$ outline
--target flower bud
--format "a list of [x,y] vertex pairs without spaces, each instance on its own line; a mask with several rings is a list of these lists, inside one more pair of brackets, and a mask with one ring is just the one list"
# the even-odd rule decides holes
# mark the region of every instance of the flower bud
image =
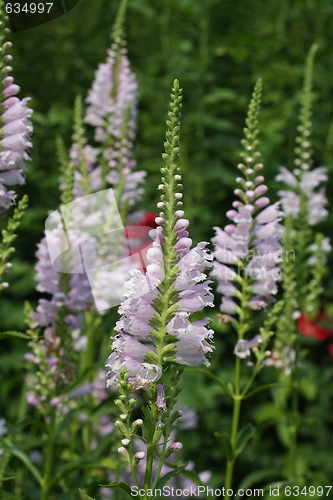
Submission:
[[52,407],[58,406],[58,405],[61,401],[62,400],[58,397],[53,397],[55,398],[52,398],[49,404]]
[[265,197],[260,197],[255,201],[254,205],[259,208],[262,208],[268,205],[270,202],[269,198]]
[[232,204],[233,207],[235,208],[239,208],[243,206],[243,203],[237,200],[238,201],[234,201]]
[[260,185],[256,187],[254,191],[257,196],[260,196],[266,193],[268,189],[266,185],[262,184],[260,184]]
[[226,214],[226,215],[230,220],[234,220],[235,218],[236,216],[237,218],[238,212],[235,210],[229,210]]
[[142,419],[138,419],[133,422],[133,426],[141,426],[143,425],[143,421]]
[[183,448],[183,444],[180,442],[176,442],[174,443],[169,447],[174,451],[178,451],[182,449]]

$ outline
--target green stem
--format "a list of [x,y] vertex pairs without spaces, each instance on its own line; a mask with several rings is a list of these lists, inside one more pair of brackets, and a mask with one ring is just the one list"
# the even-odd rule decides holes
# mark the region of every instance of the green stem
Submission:
[[[237,356],[235,366],[235,385],[234,402],[232,423],[231,434],[231,440],[230,438],[232,449],[234,454],[236,443],[238,431],[242,396],[240,393],[240,384],[241,364],[241,360]],[[233,473],[235,461],[235,457],[233,455],[233,459],[227,461],[226,475],[225,478],[225,488],[226,490],[230,489],[232,485]],[[225,499],[229,500],[230,496],[226,494]]]
[[[154,437],[156,427],[158,411],[156,404],[152,402],[151,413],[151,417],[149,437],[148,441],[147,450],[147,456],[146,469],[144,483],[144,488],[146,492],[150,487],[152,474],[153,462],[155,452],[155,448]],[[149,499],[146,493],[145,498]]]
[[[86,325],[87,345],[84,354],[82,365],[82,373],[89,370],[93,364],[94,358],[94,347],[96,339],[96,331],[101,319],[94,311],[88,311],[86,314]],[[90,373],[89,372],[88,377],[88,381],[92,383],[94,374]]]
[[52,409],[51,418],[51,422],[49,426],[49,436],[46,449],[45,465],[43,478],[42,483],[41,496],[41,500],[49,500],[49,492],[52,481],[52,479],[54,472],[54,459],[55,437],[55,409]]
[[294,368],[292,374],[292,401],[291,416],[290,435],[289,458],[289,479],[294,479],[296,475],[296,459],[297,441],[297,437],[299,422],[299,414],[298,410],[299,402],[299,389],[298,385],[299,381],[299,372],[298,368],[300,351],[300,342],[299,335],[297,335],[295,343],[295,361]]

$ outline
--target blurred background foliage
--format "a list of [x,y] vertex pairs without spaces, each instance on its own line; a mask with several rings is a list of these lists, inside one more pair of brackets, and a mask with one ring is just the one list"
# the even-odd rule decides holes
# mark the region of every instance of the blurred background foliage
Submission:
[[[331,0],[166,0],[129,0],[126,27],[130,62],[139,82],[139,120],[135,154],[139,168],[149,172],[140,209],[155,211],[169,93],[172,80],[177,77],[185,91],[181,135],[181,166],[184,177],[186,214],[191,222],[191,235],[195,242],[213,236],[212,226],[226,224],[225,214],[233,200],[240,142],[248,103],[256,80],[263,78],[263,104],[260,118],[262,159],[265,166],[264,173],[272,190],[272,199],[276,199],[277,184],[274,180],[279,165],[293,166],[296,129],[305,56],[315,41],[320,45],[315,61],[313,135],[315,166],[326,164],[332,173],[333,165],[333,34],[332,28],[333,4]],[[98,64],[104,61],[118,4],[115,0],[80,0],[79,4],[67,14],[42,26],[10,35],[13,45],[13,76],[21,88],[20,97],[32,96],[34,127],[32,161],[28,163],[27,183],[20,190],[29,194],[30,205],[22,223],[12,270],[7,277],[11,287],[2,295],[0,306],[1,329],[24,329],[22,300],[27,299],[35,304],[39,296],[34,290],[33,280],[36,245],[43,235],[44,223],[48,211],[57,209],[59,203],[57,159],[55,149],[55,137],[60,134],[70,148],[72,131],[72,108],[76,94],[86,96]],[[198,455],[198,471],[210,467],[215,470],[222,457],[212,433],[229,422],[227,400],[213,384],[205,384],[201,375],[188,376],[190,382],[183,398],[197,407],[207,450]],[[272,447],[283,450],[283,438],[271,428],[276,421],[267,408],[252,414],[250,402],[245,408],[245,415],[256,420],[261,430],[253,446],[261,450],[260,463],[253,464],[254,456],[250,448],[239,471],[259,468],[265,461],[272,462]],[[324,444],[327,439],[327,428],[332,425],[327,397],[333,376],[330,359],[324,348],[316,344],[311,347],[312,356],[328,367],[324,377],[326,381],[321,393],[322,415],[315,414],[305,405],[312,431],[320,423],[320,440]],[[18,376],[10,378],[13,366],[23,367],[22,354],[26,348],[24,340],[3,342],[11,351],[2,351],[0,359],[3,375],[1,382],[5,397],[14,392],[21,380]],[[231,370],[231,365],[221,365],[223,358],[228,359],[234,340],[217,334],[217,355],[213,364],[215,370]],[[189,431],[188,450],[193,456],[203,438],[194,431]],[[328,450],[324,447],[316,457],[324,469],[329,465]],[[332,297],[333,280],[328,276],[324,294],[324,304]],[[322,228],[326,235],[332,236],[333,210]],[[311,383],[318,392],[320,381],[319,368],[313,368]],[[198,395],[195,402],[190,396],[195,387]],[[278,454],[273,466],[282,467]],[[203,424],[203,411],[211,415]],[[333,192],[331,175],[327,192]],[[307,448],[303,460],[311,455]],[[263,408],[268,397],[262,396]]]

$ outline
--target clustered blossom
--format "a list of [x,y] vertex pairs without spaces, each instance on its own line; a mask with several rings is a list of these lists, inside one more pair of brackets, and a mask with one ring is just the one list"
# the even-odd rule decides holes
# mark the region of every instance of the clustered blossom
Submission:
[[[278,264],[281,260],[282,248],[280,242],[282,235],[282,229],[279,223],[282,213],[279,209],[279,203],[270,204],[269,198],[264,196],[268,189],[264,182],[264,177],[258,174],[264,166],[257,162],[261,152],[255,151],[258,142],[256,138],[258,131],[256,127],[260,100],[261,84],[259,80],[250,105],[245,133],[246,137],[242,142],[246,151],[240,154],[244,162],[237,166],[244,176],[235,178],[241,188],[236,189],[234,193],[241,199],[233,202],[233,209],[228,211],[226,215],[232,222],[223,229],[215,227],[216,234],[212,241],[214,245],[214,268],[211,274],[218,279],[218,290],[223,296],[220,309],[225,315],[225,321],[232,320],[232,316],[240,312],[240,304],[233,299],[241,299],[243,304],[252,309],[260,309],[275,300],[274,296],[277,292],[277,281],[281,280]],[[246,305],[244,301],[244,290],[240,290],[237,284],[244,286],[245,282],[247,288],[246,293]]]
[[290,214],[294,218],[299,217],[305,208],[307,215],[307,221],[310,226],[314,226],[326,219],[328,213],[325,208],[327,201],[324,188],[317,189],[320,184],[327,181],[327,168],[323,166],[310,170],[313,164],[310,138],[311,134],[311,127],[312,81],[313,59],[316,48],[312,48],[309,54],[304,82],[304,86],[301,98],[300,123],[298,127],[298,135],[296,138],[296,146],[295,150],[296,156],[294,163],[296,168],[291,172],[284,167],[280,167],[280,173],[276,176],[276,180],[283,183],[291,189],[287,190],[280,190],[278,194],[280,195],[283,209],[286,215]]
[[301,195],[306,196],[307,204],[308,224],[312,226],[316,225],[325,220],[328,214],[325,208],[328,202],[325,193],[325,189],[316,190],[320,183],[327,181],[327,168],[322,166],[309,172],[309,164],[304,161],[301,165],[301,169],[297,167],[292,173],[284,167],[279,167],[280,173],[276,176],[276,180],[283,183],[292,190],[280,190],[278,193],[280,197],[283,210],[286,215],[291,215],[295,218],[299,215],[301,207]]
[[[70,150],[69,155],[74,177],[72,199],[80,203],[84,196],[104,189],[111,185],[115,193],[119,210],[126,220],[128,209],[139,199],[142,190],[137,187],[144,180],[145,172],[131,172],[135,165],[132,151],[136,125],[136,113],[137,85],[135,77],[131,71],[122,39],[117,38],[109,51],[106,63],[101,65],[97,71],[95,81],[87,99],[88,106],[85,122],[96,127],[95,140],[100,143],[97,148],[90,146],[85,139],[82,123],[80,102],[75,107],[74,143]],[[108,268],[104,265],[109,262],[116,262],[128,256],[128,248],[123,248],[123,241],[112,245],[105,234],[105,243],[96,245],[88,257],[93,260],[96,268],[95,275],[76,270],[74,261],[66,262],[66,271],[70,273],[67,280],[53,266],[49,254],[50,244],[57,255],[63,254],[66,244],[59,228],[53,228],[38,246],[37,257],[37,290],[51,295],[50,299],[44,298],[40,299],[36,311],[32,313],[33,327],[44,327],[45,356],[61,359],[63,354],[69,358],[68,346],[77,351],[85,349],[87,338],[82,332],[83,322],[83,313],[91,309],[95,299],[95,305],[101,314],[107,311],[124,282],[130,269],[137,266],[134,258],[126,264]],[[67,327],[68,338],[60,339],[56,332],[60,317]],[[82,209],[82,214],[87,224],[94,221],[101,214],[99,205],[89,216]],[[107,259],[104,255],[99,255],[100,245],[107,253]],[[37,401],[32,389],[30,400],[33,404]],[[29,353],[26,359],[32,361],[31,355],[38,360],[38,355]],[[79,225],[78,218],[80,214],[74,214],[75,226]],[[63,178],[61,189],[65,191],[67,180]],[[82,181],[86,169],[87,178]]]
[[[160,295],[158,287],[162,283],[164,275],[163,254],[161,244],[164,240],[163,226],[157,226],[153,247],[147,251],[147,259],[149,263],[145,274],[138,270],[132,271],[130,280],[125,283],[124,290],[125,299],[118,311],[122,315],[115,328],[118,334],[113,341],[112,352],[107,365],[110,369],[107,382],[108,386],[114,384],[122,367],[125,366],[129,375],[129,381],[135,389],[146,387],[150,383],[159,380],[162,375],[162,366],[150,362],[149,355],[152,350],[156,354],[156,349],[153,344],[154,328],[151,322],[158,312],[153,303]],[[211,266],[211,257],[208,253],[206,247],[207,243],[201,242],[195,247],[191,249],[192,242],[186,229],[189,224],[188,220],[183,218],[184,211],[176,211],[177,220],[174,229],[177,235],[175,247],[178,257],[177,267],[178,271],[173,284],[177,297],[175,304],[175,313],[166,326],[166,331],[169,335],[170,343],[174,343],[174,362],[188,366],[209,365],[206,354],[212,352],[213,347],[210,342],[214,332],[206,328],[209,318],[190,323],[189,319],[192,313],[203,310],[207,306],[213,307],[213,298],[208,281],[203,271]],[[160,222],[161,217],[157,217],[156,222]]]
[[28,106],[29,98],[25,98],[21,100],[15,96],[20,92],[20,87],[14,83],[14,78],[8,75],[12,70],[11,66],[5,65],[12,61],[12,56],[6,53],[8,48],[12,46],[11,42],[5,42],[1,48],[1,56],[4,66],[2,69],[4,76],[2,80],[2,106],[1,116],[0,163],[0,208],[6,210],[14,201],[16,196],[14,191],[7,191],[5,186],[11,186],[24,183],[24,173],[26,169],[24,162],[26,160],[30,160],[27,151],[32,145],[30,141],[30,136],[33,128],[30,119],[33,112]]
[[70,330],[74,330],[80,327],[82,318],[75,314],[79,311],[88,310],[93,301],[89,281],[85,273],[70,274],[68,294],[63,292],[60,285],[61,275],[53,266],[50,258],[48,245],[52,244],[54,248],[59,248],[59,255],[64,244],[62,240],[62,234],[57,227],[47,234],[49,244],[45,236],[38,245],[38,249],[36,253],[38,260],[35,268],[37,272],[36,279],[38,282],[36,289],[43,293],[47,293],[52,295],[51,299],[39,299],[39,304],[36,311],[32,315],[35,327],[48,327],[53,324],[60,308],[65,306],[69,313],[64,318]]
[[92,88],[89,92],[86,100],[88,106],[85,118],[85,122],[95,127],[95,140],[104,144],[102,148],[102,158],[100,162],[104,165],[99,167],[101,187],[106,181],[112,186],[122,185],[121,202],[131,206],[137,202],[142,193],[142,189],[137,186],[144,181],[146,171],[132,171],[136,164],[133,158],[133,143],[135,136],[137,109],[137,84],[135,76],[131,71],[124,42],[121,37],[117,36],[108,53],[106,62],[99,65]]
[[242,201],[235,201],[232,205],[236,208],[227,212],[227,217],[232,220],[233,224],[228,224],[223,230],[215,226],[216,235],[212,240],[215,248],[214,255],[214,268],[211,274],[218,279],[218,290],[223,296],[220,310],[227,315],[233,315],[237,313],[239,306],[232,297],[239,298],[240,292],[236,285],[242,279],[241,274],[251,282],[251,296],[248,301],[248,306],[253,309],[260,309],[274,300],[273,296],[278,292],[276,282],[281,279],[279,269],[277,265],[281,260],[282,248],[280,242],[282,234],[279,222],[282,214],[278,203],[270,204],[270,200],[264,195],[267,189],[262,175],[256,176],[257,172],[263,168],[263,164],[255,163],[255,159],[248,157],[246,165],[240,163],[239,167],[244,174],[244,178],[240,177],[236,180],[244,189],[235,189],[235,194],[240,196]]
[[128,381],[135,389],[144,388],[162,378],[163,362],[168,361],[190,366],[209,365],[206,355],[212,351],[211,341],[214,332],[207,328],[208,318],[190,323],[190,315],[197,311],[201,311],[207,306],[213,306],[213,296],[210,290],[210,281],[206,279],[205,269],[210,268],[212,259],[206,248],[207,243],[202,242],[192,249],[192,241],[187,230],[189,223],[182,210],[181,177],[177,172],[177,162],[179,138],[179,117],[181,105],[181,92],[178,81],[175,79],[170,107],[165,154],[162,155],[167,166],[162,168],[162,183],[157,188],[162,191],[161,200],[157,205],[161,211],[156,219],[157,228],[152,231],[153,246],[147,250],[146,257],[149,263],[146,267],[146,272],[135,270],[131,271],[131,276],[124,286],[124,299],[118,311],[122,315],[115,328],[117,335],[113,340],[112,351],[107,366],[109,368],[107,386],[119,382],[119,373],[125,366],[128,377]]
[[263,340],[261,335],[257,335],[250,340],[240,339],[236,344],[234,350],[234,354],[240,358],[243,359],[249,356],[250,356],[251,352],[252,349],[257,348],[262,341]]
[[[38,260],[35,268],[37,272],[36,280],[38,281],[36,288],[40,292],[50,294],[51,299],[41,298],[36,309],[31,315],[33,328],[43,328],[43,336],[40,342],[31,342],[31,352],[25,353],[25,359],[29,362],[38,366],[43,378],[44,383],[37,382],[39,375],[33,372],[27,379],[28,391],[27,400],[30,405],[38,407],[42,404],[47,404],[60,407],[66,399],[53,396],[63,386],[68,384],[74,377],[76,370],[76,366],[71,359],[70,351],[84,351],[86,344],[86,336],[82,334],[83,318],[83,312],[91,307],[93,300],[89,282],[85,273],[79,273],[71,274],[68,281],[68,290],[63,289],[61,280],[63,275],[54,268],[51,261],[46,237],[44,237],[38,245],[38,249],[36,253]],[[47,235],[54,248],[58,248],[61,255],[64,243],[61,232],[58,228],[53,228]],[[59,313],[64,310],[63,320],[68,332],[67,337],[58,331]]]

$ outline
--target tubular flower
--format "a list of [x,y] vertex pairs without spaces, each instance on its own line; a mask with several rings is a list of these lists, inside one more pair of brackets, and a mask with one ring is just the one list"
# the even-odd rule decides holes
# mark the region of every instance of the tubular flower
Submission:
[[2,68],[3,77],[1,83],[2,103],[1,121],[2,125],[0,135],[0,207],[6,210],[14,201],[16,196],[14,191],[7,191],[6,186],[25,183],[23,173],[27,170],[23,162],[30,159],[26,151],[33,145],[30,141],[30,137],[32,130],[32,124],[30,118],[33,112],[28,106],[29,98],[25,98],[21,100],[15,96],[20,92],[20,87],[14,83],[14,78],[8,75],[12,71],[12,67],[7,64],[12,61],[12,57],[8,52],[12,45],[9,41],[4,43],[1,39],[0,63]]
[[[31,316],[34,321],[34,327],[47,327],[53,324],[60,308],[65,306],[68,313],[65,318],[66,323],[70,326],[72,330],[78,328],[79,319],[73,323],[71,313],[80,312],[89,309],[93,300],[88,279],[84,273],[76,273],[71,275],[69,281],[69,290],[65,294],[61,289],[61,275],[53,266],[50,257],[46,237],[44,237],[38,245],[38,249],[36,253],[38,260],[35,268],[37,272],[36,279],[38,282],[36,289],[41,292],[45,292],[52,295],[51,300],[43,299],[39,299],[39,304],[36,310]],[[52,247],[61,249],[63,246],[62,235],[56,227],[48,237],[50,243],[52,237]],[[59,254],[63,252],[59,251]]]
[[99,65],[92,88],[89,92],[86,100],[88,106],[84,121],[95,128],[95,140],[101,144],[100,173],[101,186],[105,188],[107,183],[113,186],[122,186],[119,196],[120,202],[130,207],[138,201],[142,193],[142,189],[137,186],[144,181],[146,173],[142,171],[132,171],[136,164],[133,158],[133,142],[135,138],[137,107],[137,84],[135,76],[131,71],[123,36],[123,10],[120,8],[112,36],[113,42],[107,53],[107,58],[105,63]]
[[[293,189],[289,190],[283,190],[277,191],[280,197],[283,210],[286,216],[290,214],[294,218],[299,216],[301,208],[301,197],[305,199],[307,206],[308,225],[313,226],[318,224],[326,219],[328,212],[325,207],[328,202],[325,193],[325,188],[321,188],[318,192],[316,189],[320,183],[327,181],[327,168],[322,166],[308,172],[309,163],[304,161],[301,165],[301,169],[297,168],[291,173],[284,167],[279,167],[280,173],[276,176],[276,180]],[[303,141],[301,144],[304,150],[308,148],[309,141]],[[302,140],[302,136],[297,138]]]
[[[258,110],[260,102],[261,84],[259,79],[251,103],[245,131],[246,139],[242,141],[246,152],[240,154],[244,162],[237,166],[244,176],[235,179],[241,187],[234,192],[240,199],[233,203],[233,209],[228,211],[226,215],[232,222],[223,229],[215,227],[216,234],[212,240],[214,247],[214,261],[212,275],[217,278],[218,284],[217,290],[223,296],[220,308],[223,313],[229,315],[229,319],[240,312],[240,306],[236,299],[240,299],[241,304],[253,309],[260,309],[274,300],[273,296],[277,293],[276,282],[280,280],[280,272],[278,265],[281,260],[282,249],[280,242],[282,234],[279,222],[283,213],[279,210],[279,203],[270,204],[270,199],[264,196],[268,189],[264,182],[264,177],[258,174],[263,167],[262,163],[257,163],[257,158],[261,155],[255,149],[258,143],[256,139],[258,132],[256,128]],[[244,304],[244,296],[237,284],[241,285],[242,289],[246,288],[246,300]]]
[[189,222],[184,216],[181,199],[182,195],[179,191],[181,187],[177,164],[179,135],[179,120],[182,96],[178,81],[175,80],[171,97],[166,146],[166,153],[162,156],[167,165],[162,168],[162,184],[158,187],[163,193],[157,207],[163,210],[156,219],[157,229],[152,231],[153,245],[147,252],[148,263],[145,274],[138,270],[131,271],[131,278],[124,285],[124,300],[118,311],[122,315],[115,328],[117,335],[113,342],[112,350],[107,367],[109,368],[107,386],[117,383],[120,370],[125,366],[129,376],[128,381],[136,389],[145,387],[161,378],[164,361],[172,361],[183,365],[196,366],[203,364],[209,365],[206,354],[212,352],[213,347],[210,342],[214,332],[207,328],[208,318],[190,323],[190,317],[192,313],[203,310],[206,305],[213,307],[213,296],[204,270],[212,266],[211,259],[204,242],[191,249],[192,241],[187,230]]

